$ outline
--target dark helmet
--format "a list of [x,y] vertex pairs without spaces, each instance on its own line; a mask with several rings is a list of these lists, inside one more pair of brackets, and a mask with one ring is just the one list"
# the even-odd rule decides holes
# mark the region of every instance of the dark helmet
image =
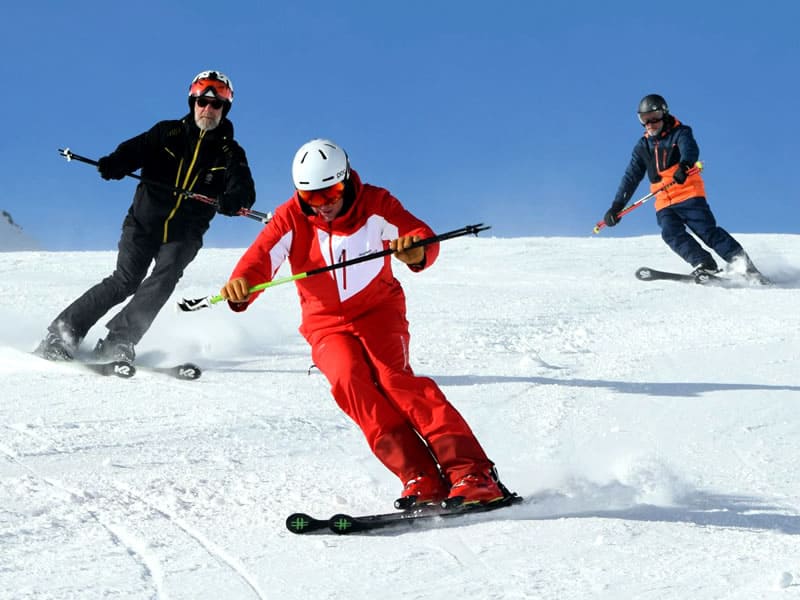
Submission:
[[669,113],[668,105],[665,99],[661,96],[657,94],[650,94],[641,99],[638,108],[638,114],[641,114],[656,111],[662,111],[665,115]]

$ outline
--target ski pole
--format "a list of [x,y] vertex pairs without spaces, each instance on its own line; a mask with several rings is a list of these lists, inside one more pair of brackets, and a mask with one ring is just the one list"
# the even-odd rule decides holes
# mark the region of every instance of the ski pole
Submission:
[[[618,219],[634,210],[643,204],[648,200],[659,193],[676,184],[673,180],[672,182],[668,183],[643,197],[621,211],[616,215]],[[703,162],[697,161],[693,167],[687,171],[687,176],[699,173],[703,168]],[[595,224],[593,231],[596,234],[606,226],[604,219]]]
[[[163,189],[191,199],[199,201],[210,205],[218,209],[219,207],[217,200],[201,194],[159,182],[147,179],[133,173],[127,173],[126,176],[137,180],[145,184]],[[265,213],[250,209],[243,208],[238,211],[237,215],[247,217],[261,222],[264,224],[268,223],[272,217],[272,213]],[[74,160],[95,166],[98,166],[98,162],[92,159],[74,153],[68,148],[64,149],[59,149],[59,152],[68,162]]]
[[[329,265],[293,275],[276,279],[250,287],[248,291],[251,294],[265,289],[319,274],[351,266],[363,262],[378,259],[392,254],[396,251],[387,249]],[[477,236],[479,232],[487,230],[491,227],[480,223],[461,228],[420,240],[411,244],[408,249],[422,246],[458,237],[469,235]],[[193,299],[184,299],[177,305],[182,311],[189,312],[194,311],[214,305],[225,300],[220,294],[203,298]]]

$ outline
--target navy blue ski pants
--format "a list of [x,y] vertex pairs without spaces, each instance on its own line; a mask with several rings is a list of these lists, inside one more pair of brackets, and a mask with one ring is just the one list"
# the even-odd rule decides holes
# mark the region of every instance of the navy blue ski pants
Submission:
[[738,255],[743,253],[743,248],[727,231],[717,225],[715,218],[705,198],[697,197],[663,208],[657,212],[657,221],[662,231],[662,238],[672,250],[693,267],[703,264],[717,264],[712,256],[687,230],[691,230],[700,240],[727,262],[731,262]]

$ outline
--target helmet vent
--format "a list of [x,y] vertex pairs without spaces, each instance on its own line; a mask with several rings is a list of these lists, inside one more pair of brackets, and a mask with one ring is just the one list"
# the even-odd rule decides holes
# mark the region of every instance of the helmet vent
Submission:
[[328,139],[314,139],[303,145],[295,155],[292,166],[292,176],[296,189],[307,190],[316,190],[347,180],[349,176],[349,163],[346,152]]

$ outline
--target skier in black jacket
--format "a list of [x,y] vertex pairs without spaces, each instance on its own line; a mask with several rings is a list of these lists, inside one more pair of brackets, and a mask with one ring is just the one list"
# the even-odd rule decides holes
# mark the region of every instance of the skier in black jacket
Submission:
[[[49,360],[70,360],[90,328],[114,306],[133,296],[130,302],[106,324],[108,335],[97,343],[95,354],[99,360],[135,360],[134,349],[170,296],[188,264],[194,259],[202,244],[202,238],[216,212],[232,217],[242,208],[249,208],[255,203],[255,187],[244,151],[233,138],[233,125],[227,118],[233,99],[233,87],[230,80],[219,71],[203,71],[191,82],[188,98],[190,113],[181,119],[162,121],[154,125],[150,130],[120,144],[115,151],[98,161],[98,170],[103,179],[120,179],[140,168],[143,181],[163,183],[163,187],[142,182],[137,187],[132,204],[123,223],[116,266],[113,273],[88,290],[55,318],[36,351]],[[174,193],[172,188],[180,188],[218,199],[218,208]],[[150,275],[145,278],[153,260],[155,265]]]

